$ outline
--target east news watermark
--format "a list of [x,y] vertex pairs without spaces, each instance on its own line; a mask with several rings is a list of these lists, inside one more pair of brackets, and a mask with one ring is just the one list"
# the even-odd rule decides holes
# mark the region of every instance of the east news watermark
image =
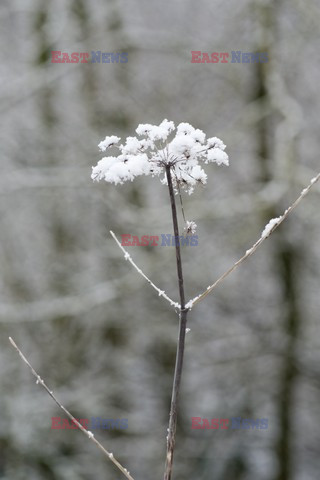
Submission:
[[267,430],[269,425],[268,418],[259,418],[255,419],[251,418],[234,417],[228,418],[213,418],[211,419],[199,417],[191,417],[191,428],[195,430],[257,430]]
[[174,246],[198,246],[199,242],[198,235],[175,236],[171,234],[151,235],[144,235],[140,236],[128,234],[121,234],[121,245],[124,246]]
[[100,51],[82,52],[72,52],[70,53],[57,50],[55,51],[51,51],[51,63],[66,63],[70,64],[89,63],[96,64],[119,63],[128,63],[128,52],[104,52]]
[[191,51],[191,63],[231,63],[235,64],[262,63],[267,63],[269,60],[267,52],[244,52],[237,50],[238,51],[224,52],[213,52]]

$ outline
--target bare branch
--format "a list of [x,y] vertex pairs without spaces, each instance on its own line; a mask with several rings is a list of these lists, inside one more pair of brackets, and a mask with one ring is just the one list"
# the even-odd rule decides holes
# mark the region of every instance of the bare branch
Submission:
[[173,307],[180,310],[180,306],[179,303],[173,301],[164,291],[159,289],[142,271],[135,263],[130,255],[123,247],[115,235],[111,230],[110,233],[124,254],[124,258],[129,261],[141,276],[157,291],[159,296],[161,296],[167,300],[170,304]]
[[62,404],[58,400],[52,391],[48,387],[43,380],[34,369],[18,347],[14,341],[10,336],[9,339],[12,346],[16,349],[19,354],[21,358],[27,365],[30,369],[32,373],[37,379],[36,383],[42,386],[50,396],[55,402],[65,413],[89,439],[93,441],[97,446],[117,467],[125,476],[129,480],[134,480],[130,474],[115,458],[112,453],[107,451],[98,440],[96,440],[93,433],[85,429]]
[[277,218],[273,226],[270,230],[266,235],[262,235],[250,249],[231,267],[222,275],[211,285],[207,287],[207,288],[204,292],[192,299],[186,304],[186,308],[191,309],[194,305],[198,303],[202,300],[210,293],[228,276],[238,267],[249,257],[254,253],[257,249],[278,227],[288,216],[292,211],[301,201],[309,192],[313,185],[319,181],[320,177],[320,172],[317,176],[312,179],[307,187],[302,191],[300,195],[295,201],[281,216]]

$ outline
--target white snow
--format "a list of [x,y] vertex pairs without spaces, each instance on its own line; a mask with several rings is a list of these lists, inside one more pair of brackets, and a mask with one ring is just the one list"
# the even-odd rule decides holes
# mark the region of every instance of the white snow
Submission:
[[219,148],[219,149],[224,151],[226,147],[222,140],[216,137],[212,137],[207,140],[207,142],[208,146],[212,147]]
[[261,235],[261,238],[264,238],[268,236],[274,227],[275,225],[279,224],[279,223],[282,218],[283,217],[277,217],[272,219],[271,219],[265,227]]
[[114,145],[115,145],[121,140],[120,137],[114,136],[114,135],[112,136],[106,136],[104,140],[99,143],[98,146],[101,151],[105,151],[108,148]]
[[[199,295],[195,297],[194,298],[189,300],[185,306],[185,308],[190,309],[192,309],[194,302],[201,296]],[[212,287],[208,286],[207,289],[208,290]]]
[[195,129],[194,131],[190,133],[190,135],[195,141],[201,143],[199,144],[204,144],[206,135],[205,134],[202,130],[198,129]]
[[219,165],[223,164],[227,166],[229,166],[229,158],[227,154],[224,151],[217,147],[208,150],[206,163],[210,162],[214,162],[218,164]]
[[122,184],[127,181],[133,181],[135,177],[142,175],[158,176],[164,174],[160,182],[167,185],[167,179],[165,173],[166,166],[170,165],[176,194],[179,186],[191,194],[197,184],[207,184],[207,175],[198,162],[202,161],[206,164],[213,161],[218,165],[229,165],[229,157],[224,151],[226,146],[218,137],[209,138],[206,143],[206,135],[202,130],[196,129],[188,123],[181,123],[177,126],[175,136],[169,140],[169,136],[174,132],[175,126],[173,122],[165,119],[159,125],[141,124],[136,129],[136,134],[146,138],[127,137],[125,144],[117,145],[120,140],[117,136],[107,136],[99,145],[100,150],[103,151],[112,146],[118,147],[120,154],[116,156],[103,157],[92,170],[91,178],[95,181],[104,180],[109,183]]
[[168,137],[175,127],[173,122],[166,119],[158,126],[147,124],[140,124],[136,130],[139,136],[146,135],[152,141],[162,140],[163,141],[167,140]]
[[186,156],[186,158],[189,158],[192,154],[192,149],[195,145],[195,140],[191,136],[185,135],[179,135],[174,138],[170,144],[170,153],[177,156],[177,157],[182,156]]
[[194,235],[196,233],[197,225],[194,221],[186,221],[186,225],[184,229],[187,233]]
[[123,146],[122,144],[120,147],[122,151],[123,154],[128,154],[137,155],[143,148],[142,143],[135,137],[127,137],[126,142],[127,143]]

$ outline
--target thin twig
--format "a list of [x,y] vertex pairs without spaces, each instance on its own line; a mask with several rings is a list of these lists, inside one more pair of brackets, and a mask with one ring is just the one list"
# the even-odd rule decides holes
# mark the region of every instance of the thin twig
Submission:
[[117,467],[125,476],[129,480],[134,480],[127,469],[124,468],[116,459],[113,455],[113,453],[107,451],[98,440],[96,440],[93,433],[85,429],[62,404],[58,400],[52,391],[48,387],[43,380],[34,369],[18,347],[14,341],[10,336],[9,338],[10,342],[17,351],[22,359],[27,365],[30,369],[32,373],[37,379],[36,383],[42,386],[50,396],[55,402],[65,413],[89,439],[93,441],[97,446]]
[[179,303],[175,302],[162,290],[157,287],[144,273],[135,263],[130,255],[123,247],[115,235],[111,230],[110,233],[118,245],[120,249],[124,252],[124,258],[129,261],[141,276],[157,291],[159,296],[161,296],[167,300],[170,304],[172,306],[175,308],[180,310],[180,306]]
[[303,190],[300,195],[290,207],[279,217],[274,225],[270,230],[268,234],[260,237],[252,247],[231,267],[222,275],[211,285],[207,287],[207,288],[204,292],[192,299],[186,304],[186,308],[192,309],[194,305],[198,303],[206,297],[210,293],[228,276],[238,267],[249,257],[254,253],[257,249],[278,227],[288,216],[292,211],[301,201],[309,192],[313,185],[319,181],[320,177],[320,173],[315,177],[313,178],[308,186]]
[[185,308],[185,298],[183,277],[179,237],[179,233],[176,208],[175,199],[170,168],[170,166],[166,166],[166,173],[168,184],[171,206],[174,233],[176,240],[176,255],[177,271],[179,286],[179,290],[181,305],[179,329],[174,377],[171,402],[167,442],[167,449],[164,480],[170,480],[172,475],[173,457],[175,445],[175,441],[177,420],[177,413],[179,392],[181,380],[183,364],[184,351],[188,309]]
[[180,186],[178,182],[176,182],[177,184],[177,188],[179,196],[181,208],[182,213],[185,224],[186,223],[186,219],[184,211],[183,203],[182,198]]

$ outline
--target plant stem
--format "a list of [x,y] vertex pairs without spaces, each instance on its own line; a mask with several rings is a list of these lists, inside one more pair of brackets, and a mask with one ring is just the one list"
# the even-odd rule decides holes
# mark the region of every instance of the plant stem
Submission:
[[175,199],[170,168],[169,164],[166,168],[166,173],[168,184],[171,206],[174,233],[176,240],[176,260],[180,299],[181,306],[179,328],[179,335],[178,339],[174,377],[171,401],[169,424],[167,440],[167,451],[164,478],[164,480],[171,480],[176,431],[177,419],[177,413],[178,399],[182,373],[186,329],[188,309],[185,308],[185,299],[183,278],[181,258],[179,237],[179,233]]
[[72,421],[74,425],[82,431],[90,440],[94,442],[97,446],[117,467],[126,477],[129,480],[134,480],[128,471],[128,470],[123,467],[114,456],[114,454],[105,449],[99,441],[95,437],[92,432],[88,431],[61,403],[39,375],[34,369],[27,359],[23,354],[14,341],[11,337],[9,337],[10,343],[16,350],[21,358],[26,364],[30,369],[32,373],[37,379],[36,383],[43,387],[50,396],[55,402],[64,412]]

